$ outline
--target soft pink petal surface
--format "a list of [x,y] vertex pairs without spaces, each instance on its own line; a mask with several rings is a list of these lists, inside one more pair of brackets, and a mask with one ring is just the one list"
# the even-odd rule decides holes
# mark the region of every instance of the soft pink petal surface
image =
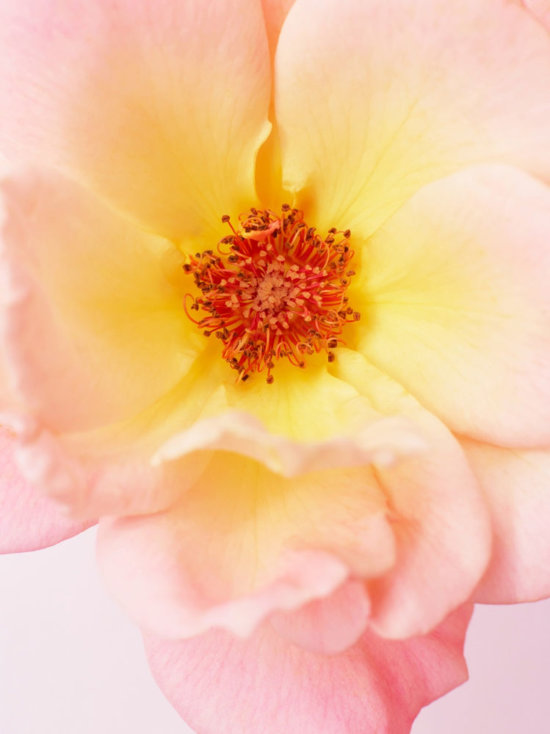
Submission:
[[286,479],[265,469],[257,462],[233,453],[214,452],[203,474],[172,508],[152,516],[105,520],[100,523],[97,548],[101,567],[111,592],[143,627],[170,636],[191,636],[216,625],[245,636],[271,611],[295,609],[312,600],[327,597],[351,574],[367,577],[379,575],[394,563],[394,539],[386,518],[385,498],[374,482],[368,467],[325,470]]
[[386,641],[367,631],[351,649],[334,656],[319,655],[300,649],[282,638],[265,623],[248,641],[238,640],[224,632],[210,632],[196,639],[180,642],[146,636],[146,646],[152,671],[162,690],[187,723],[199,734],[300,734],[312,732],[327,734],[408,734],[413,720],[420,708],[467,679],[467,672],[462,652],[465,631],[471,612],[469,607],[456,611],[429,635],[402,641]]
[[[369,455],[368,442],[360,449],[359,435],[345,440],[330,464],[324,461],[338,445],[326,442],[325,457],[316,455],[316,446],[251,433],[252,421],[205,420],[159,453],[158,460],[172,466],[173,476],[181,476],[182,491],[171,507],[152,515],[101,522],[98,548],[101,565],[111,591],[142,626],[170,636],[190,636],[215,625],[246,635],[269,611],[291,610],[332,593],[348,576],[368,580],[372,622],[381,634],[400,638],[427,631],[470,595],[487,565],[490,547],[489,525],[482,497],[459,445],[441,423],[425,411],[393,381],[382,376],[359,355],[343,350],[337,366],[339,376],[363,391],[380,413],[405,417],[417,433],[415,451],[395,433]],[[185,457],[209,450],[203,473],[190,483],[186,476]],[[295,587],[292,596],[288,594],[289,583]]]
[[54,544],[85,530],[90,524],[70,521],[63,513],[62,508],[51,500],[41,495],[36,488],[31,487],[22,477],[13,459],[14,440],[11,434],[4,428],[0,428],[0,553],[10,553],[37,550]]
[[357,353],[342,348],[334,368],[337,374],[361,390],[382,413],[396,411],[413,422],[425,442],[426,450],[409,456],[386,466],[378,465],[373,468],[377,484],[386,498],[389,519],[396,542],[396,559],[393,567],[368,583],[371,606],[371,624],[380,634],[390,637],[404,637],[427,632],[453,609],[469,597],[485,568],[489,558],[491,541],[489,519],[476,479],[458,442],[441,422],[422,407],[396,383],[378,371]]
[[341,652],[352,646],[360,638],[368,624],[370,605],[365,585],[358,581],[348,581],[325,598],[312,601],[292,612],[277,612],[270,616],[270,621],[276,631],[288,640],[305,649],[315,652],[330,654]]
[[534,14],[534,15],[550,32],[550,0],[523,0],[525,7]]
[[259,0],[228,0],[218,4],[191,0],[101,0],[84,4],[76,0],[26,0],[7,0],[0,5],[0,54],[4,60],[0,74],[0,96],[3,113],[0,123],[0,146],[10,159],[61,166],[87,182],[154,231],[175,238],[211,237],[214,245],[221,235],[221,214],[237,214],[254,201],[254,160],[258,148],[269,132],[267,116],[270,93],[270,63],[263,13]]
[[485,495],[491,516],[494,536],[491,562],[474,595],[474,600],[487,603],[508,603],[536,600],[550,595],[550,497],[550,451],[508,450],[471,441],[463,441],[463,445]]

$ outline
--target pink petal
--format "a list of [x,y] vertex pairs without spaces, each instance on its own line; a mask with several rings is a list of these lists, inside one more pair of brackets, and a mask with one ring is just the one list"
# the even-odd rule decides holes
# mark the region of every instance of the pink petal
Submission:
[[426,186],[396,213],[370,240],[364,252],[369,264],[366,272],[350,290],[350,302],[361,303],[370,327],[358,334],[358,348],[378,367],[393,377],[456,432],[495,444],[521,447],[547,446],[550,442],[550,290],[547,283],[550,270],[550,188],[518,170],[505,166],[474,167]]
[[91,524],[72,522],[64,515],[60,506],[40,494],[22,478],[13,460],[14,440],[11,434],[4,428],[0,428],[0,553],[11,553],[36,550],[52,545],[81,532]]
[[550,495],[550,451],[524,451],[508,450],[471,441],[463,441],[464,448],[482,487],[489,507],[493,528],[493,546],[491,562],[474,595],[474,600],[486,603],[509,603],[530,601],[550,596]]
[[[365,579],[372,594],[372,624],[385,636],[404,637],[427,631],[471,595],[489,559],[490,528],[483,500],[459,445],[441,423],[425,411],[397,385],[373,369],[358,354],[342,350],[335,367],[340,377],[366,392],[382,413],[407,416],[427,450],[413,454],[397,433],[384,439],[387,449],[378,457],[349,437],[337,447],[339,441],[326,442],[324,454],[314,446],[273,437],[243,419],[205,421],[167,445],[158,457],[180,472],[185,489],[172,507],[155,515],[105,521],[99,529],[99,558],[112,594],[141,625],[164,635],[188,637],[216,625],[246,635],[267,615],[276,610],[293,610],[332,594],[348,577]],[[200,449],[210,449],[206,470],[192,484],[186,481],[185,464],[177,464]],[[309,639],[302,635],[305,645],[314,646],[326,633],[324,628]],[[328,646],[347,643],[328,638]],[[352,639],[362,620],[355,619]],[[379,460],[386,454],[397,461]]]
[[[220,384],[216,367],[223,368],[222,359],[212,365],[211,350],[182,311],[182,254],[169,242],[145,233],[103,204],[90,192],[55,173],[39,171],[13,177],[3,182],[5,213],[2,260],[4,284],[3,347],[6,364],[2,365],[2,410],[5,419],[15,416],[14,426],[21,438],[17,456],[22,473],[45,493],[71,506],[72,517],[87,520],[115,512],[153,512],[173,502],[174,484],[164,467],[151,467],[151,456],[168,435],[194,422]],[[6,396],[3,383],[13,383]],[[188,478],[195,472],[188,464]]]
[[523,0],[525,7],[550,31],[550,0]]
[[101,568],[112,594],[143,627],[163,635],[185,637],[204,632],[213,625],[247,636],[264,617],[277,610],[294,610],[315,599],[327,597],[350,576],[375,577],[389,568],[394,560],[393,536],[385,516],[385,503],[368,467],[316,471],[288,480],[269,471],[253,460],[228,452],[213,452],[206,470],[170,510],[149,516],[102,520],[98,536],[98,552]]
[[389,637],[400,638],[427,632],[451,611],[470,597],[486,567],[489,558],[491,537],[488,514],[475,478],[459,444],[444,425],[409,396],[393,381],[380,373],[358,354],[341,349],[335,366],[336,374],[362,390],[382,412],[398,411],[416,426],[427,447],[424,452],[405,456],[392,464],[374,467],[376,479],[386,498],[389,518],[396,543],[396,558],[393,567],[367,582],[371,606],[371,625],[379,634]]
[[[229,451],[256,460],[271,471],[284,477],[297,477],[311,471],[364,466],[371,463],[390,464],[408,455],[423,452],[428,448],[413,422],[401,416],[384,417],[374,411],[365,400],[361,405],[363,409],[362,420],[359,424],[342,425],[342,433],[335,432],[336,419],[326,421],[327,425],[320,427],[323,432],[328,428],[332,435],[326,439],[315,440],[306,435],[287,438],[271,426],[269,431],[263,423],[246,413],[232,411],[198,421],[189,429],[171,436],[159,449],[151,460],[155,463],[170,462],[195,452],[208,450]],[[310,422],[316,416],[313,406],[305,418]],[[326,395],[339,407],[334,395],[329,391]],[[292,428],[297,429],[297,424],[293,422]]]
[[307,207],[311,220],[321,228],[336,226],[368,237],[424,184],[477,162],[501,162],[519,166],[550,180],[550,147],[547,142],[550,125],[550,48],[546,32],[519,7],[506,0],[347,0],[303,0],[294,6],[282,29],[276,60],[276,108],[282,143],[284,188],[297,193],[297,202]]
[[261,0],[265,19],[266,27],[271,53],[274,54],[282,26],[290,9],[296,0]]
[[212,632],[188,641],[173,641],[146,636],[146,647],[153,674],[165,694],[186,722],[200,734],[298,734],[313,732],[328,734],[408,734],[413,721],[420,708],[467,679],[467,670],[462,654],[464,635],[471,611],[469,607],[458,610],[429,635],[396,642],[384,640],[368,631],[352,648],[338,655],[328,656],[311,653],[291,645],[265,625],[246,641],[238,640],[223,632]]
[[270,616],[270,621],[277,632],[291,642],[310,651],[331,654],[342,652],[356,643],[367,627],[370,605],[364,584],[358,581],[348,581],[338,588],[328,597],[312,601],[292,612],[277,612]]
[[219,218],[225,213],[236,215],[254,201],[254,163],[257,150],[269,131],[267,116],[270,92],[270,63],[263,15],[260,0],[224,0],[221,4],[191,0],[99,0],[84,4],[78,0],[68,0],[53,6],[51,0],[5,0],[0,7],[1,105],[0,136],[1,146],[10,158],[67,169],[142,222],[146,228],[179,241],[203,237],[215,244],[226,232]]

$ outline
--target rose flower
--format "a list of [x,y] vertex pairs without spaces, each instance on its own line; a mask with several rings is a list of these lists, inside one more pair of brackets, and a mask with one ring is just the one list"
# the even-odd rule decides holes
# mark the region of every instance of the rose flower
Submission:
[[43,547],[98,522],[98,556],[107,586],[144,632],[152,670],[160,686],[191,727],[203,734],[407,733],[419,708],[465,679],[462,642],[473,602],[516,602],[550,595],[549,473],[550,469],[550,44],[541,3],[534,17],[522,3],[505,0],[103,0],[5,0],[0,7],[3,180],[2,270],[3,440],[0,540],[4,552]]

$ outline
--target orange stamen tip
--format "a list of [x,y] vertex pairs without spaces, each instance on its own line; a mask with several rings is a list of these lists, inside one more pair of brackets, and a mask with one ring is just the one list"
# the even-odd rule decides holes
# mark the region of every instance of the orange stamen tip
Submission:
[[[222,221],[229,224],[232,234],[221,239],[216,251],[208,250],[190,257],[183,270],[187,274],[192,275],[199,295],[186,294],[184,305],[187,315],[208,336],[213,333],[223,344],[222,355],[238,373],[237,381],[244,381],[254,372],[268,371],[266,380],[269,385],[275,381],[271,372],[276,361],[284,357],[296,367],[305,367],[304,356],[326,350],[329,362],[335,361],[332,349],[343,343],[341,335],[344,324],[359,320],[360,314],[347,305],[346,291],[355,272],[349,268],[354,253],[349,246],[350,230],[342,231],[331,228],[325,240],[305,223],[302,212],[283,203],[280,216],[269,210],[251,209],[239,217],[239,228],[233,227],[229,216],[223,215]],[[202,318],[190,316],[187,298],[191,298],[191,310],[202,310],[205,314]]]

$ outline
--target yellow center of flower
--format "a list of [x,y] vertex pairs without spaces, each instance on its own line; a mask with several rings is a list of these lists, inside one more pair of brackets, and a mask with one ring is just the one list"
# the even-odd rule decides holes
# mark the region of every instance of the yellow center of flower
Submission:
[[[251,373],[267,370],[267,383],[273,382],[272,371],[277,360],[285,358],[298,367],[305,367],[304,355],[327,350],[329,362],[334,359],[333,349],[343,342],[341,335],[345,323],[358,320],[360,316],[348,304],[346,291],[354,272],[349,266],[354,254],[349,245],[350,232],[331,229],[324,239],[305,223],[302,212],[283,204],[280,216],[269,210],[252,209],[239,217],[240,227],[236,230],[228,216],[221,217],[233,232],[219,242],[216,251],[208,250],[190,257],[183,270],[193,276],[199,295],[186,294],[184,305],[188,317],[201,328],[206,336],[213,334],[223,342],[222,355],[239,374],[238,380],[246,380]],[[194,318],[189,310],[206,312],[202,318]]]

